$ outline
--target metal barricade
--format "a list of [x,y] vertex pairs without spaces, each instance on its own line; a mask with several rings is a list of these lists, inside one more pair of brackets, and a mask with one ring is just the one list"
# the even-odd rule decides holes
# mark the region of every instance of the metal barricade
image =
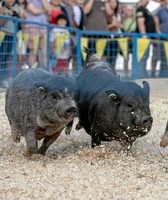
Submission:
[[[168,34],[146,34],[145,36],[140,34],[119,33],[88,31],[83,31],[76,29],[66,27],[64,28],[48,24],[42,24],[20,19],[13,17],[0,16],[0,85],[2,85],[14,78],[20,71],[25,69],[32,65],[36,61],[38,61],[39,66],[53,73],[78,74],[82,71],[82,64],[86,56],[82,51],[83,46],[88,47],[93,52],[97,53],[99,58],[111,63],[111,64],[122,79],[131,79],[157,77],[168,77],[168,41],[167,43]],[[7,24],[10,28],[7,29]]]

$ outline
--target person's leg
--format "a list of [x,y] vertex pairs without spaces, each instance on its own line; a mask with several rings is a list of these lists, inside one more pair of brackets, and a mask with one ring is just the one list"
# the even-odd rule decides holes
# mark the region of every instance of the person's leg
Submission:
[[151,66],[152,64],[151,69],[151,76],[154,77],[155,77],[156,66],[157,62],[157,55],[156,57],[157,53],[157,47],[155,43],[153,43],[152,47],[153,45],[152,57]]
[[36,39],[35,37],[38,36],[39,38],[39,31],[37,27],[30,26],[29,29],[29,33],[28,31],[29,37],[29,41],[28,46],[29,50],[28,61],[29,66],[33,66],[33,65],[37,60],[38,51],[39,47],[39,43],[38,45],[37,43],[38,47],[35,48],[37,48],[37,52],[35,52],[35,50],[34,43]]
[[[125,77],[128,77],[128,57],[126,60],[124,57],[124,71]],[[128,54],[128,56],[129,56],[129,55]]]
[[29,44],[28,45],[29,49],[28,58],[28,62],[29,66],[34,66],[32,65],[36,62],[37,58],[37,55],[35,55],[34,50],[34,44],[33,46],[34,42],[34,36],[36,36],[32,33],[33,34],[29,34]]
[[13,36],[5,35],[5,37],[1,45],[0,46],[0,79],[1,85],[2,87],[2,83],[9,75],[9,71],[8,67],[9,61],[11,54],[13,46]]
[[152,64],[151,62],[152,66],[150,67],[152,67],[151,71],[151,75],[152,77],[156,77],[156,70],[157,62],[160,58],[160,52],[159,45],[158,41],[157,41],[153,43],[153,47],[152,58]]
[[161,61],[160,70],[159,77],[168,77],[168,65],[165,51],[163,42],[161,45]]
[[88,48],[91,52],[96,53],[95,43],[96,43],[94,38],[89,38],[88,47]]
[[6,57],[6,53],[7,49],[6,51],[7,43],[6,45],[7,40],[7,36],[5,36],[3,41],[0,46],[0,81],[2,81],[3,80],[6,69],[6,62],[5,61]]
[[46,42],[46,38],[44,34],[43,36],[41,36],[39,40],[39,44],[41,51],[41,58],[40,58],[42,61],[42,66],[40,66],[44,69],[48,68],[47,67],[47,55]]
[[129,77],[129,66],[128,68],[129,60],[129,54],[132,53],[132,40],[128,40],[128,54],[126,59],[124,56],[124,72],[126,77]]
[[28,60],[29,66],[33,66],[33,65],[36,61],[37,60],[37,56],[33,54],[35,53],[34,52],[33,49],[29,49],[29,56]]
[[144,78],[147,77],[147,72],[146,67],[148,56],[149,58],[150,45],[149,45],[144,54],[138,65],[138,75],[140,78]]
[[106,49],[107,62],[109,62],[115,69],[117,55],[118,53],[118,42],[116,41],[108,41]]

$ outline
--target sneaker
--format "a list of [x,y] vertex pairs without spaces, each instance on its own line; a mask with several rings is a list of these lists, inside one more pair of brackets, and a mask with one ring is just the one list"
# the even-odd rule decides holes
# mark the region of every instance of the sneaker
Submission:
[[29,69],[29,65],[25,64],[24,63],[21,67],[22,70],[27,69]]

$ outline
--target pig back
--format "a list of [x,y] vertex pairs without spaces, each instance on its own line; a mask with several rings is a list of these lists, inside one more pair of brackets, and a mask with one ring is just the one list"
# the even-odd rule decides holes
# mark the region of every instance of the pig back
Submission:
[[52,76],[47,72],[41,69],[27,69],[19,74],[12,82],[8,88],[6,92],[5,99],[5,110],[8,117],[9,121],[14,120],[15,120],[17,125],[19,126],[20,124],[20,129],[22,129],[22,124],[18,123],[24,119],[25,123],[30,123],[26,125],[28,126],[32,126],[36,124],[36,116],[38,112],[39,108],[39,100],[40,96],[34,84],[35,81],[39,81],[46,80]]
[[80,102],[88,101],[90,102],[95,95],[100,91],[106,87],[107,87],[112,84],[112,85],[116,85],[119,84],[119,81],[115,74],[114,74],[112,70],[105,70],[102,68],[96,68],[91,70],[89,69],[87,70],[82,72],[77,79],[77,101]]

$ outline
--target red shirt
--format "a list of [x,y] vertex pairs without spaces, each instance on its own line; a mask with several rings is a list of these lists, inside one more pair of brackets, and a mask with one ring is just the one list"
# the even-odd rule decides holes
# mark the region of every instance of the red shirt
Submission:
[[58,15],[62,14],[64,13],[60,10],[52,10],[50,14],[50,24],[56,24],[56,19]]

